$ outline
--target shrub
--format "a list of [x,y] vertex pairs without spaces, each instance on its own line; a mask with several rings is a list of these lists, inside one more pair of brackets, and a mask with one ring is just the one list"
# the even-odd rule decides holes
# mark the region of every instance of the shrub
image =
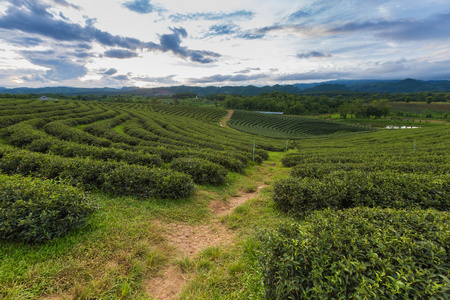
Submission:
[[199,184],[206,184],[219,185],[224,183],[226,178],[227,172],[225,168],[220,165],[213,163],[209,161],[197,158],[191,158],[180,158],[174,159],[170,165],[170,169],[171,169],[187,174],[191,175],[194,181]]
[[325,210],[315,212],[307,217],[305,224],[286,224],[271,232],[267,232],[260,235],[263,245],[260,255],[266,299],[447,299],[450,292],[449,276],[450,272],[450,213],[430,210],[413,210],[409,211],[388,209],[360,207],[341,211]]
[[48,154],[34,153],[29,151],[16,149],[7,147],[4,148],[0,147],[0,171],[10,174],[32,175],[50,179],[63,179],[73,185],[82,185],[87,189],[99,189],[119,195],[135,195],[142,198],[154,197],[159,198],[181,198],[188,197],[194,189],[194,185],[190,176],[170,170],[135,165],[131,165],[121,162],[105,162],[87,158],[64,158]]
[[0,239],[30,242],[34,243],[43,242],[52,238],[61,236],[72,230],[82,227],[86,222],[88,216],[97,208],[93,201],[86,193],[79,189],[65,184],[57,183],[51,180],[40,180],[16,175],[10,176],[0,174]]
[[277,181],[274,186],[273,199],[282,210],[298,215],[302,215],[310,211],[329,207],[340,208],[348,208],[358,206],[401,208],[415,207],[428,208],[434,208],[440,210],[450,210],[450,176],[434,176],[422,174],[402,174],[390,172],[377,172],[367,173],[359,171],[343,172],[333,172],[321,179],[309,178],[287,178]]

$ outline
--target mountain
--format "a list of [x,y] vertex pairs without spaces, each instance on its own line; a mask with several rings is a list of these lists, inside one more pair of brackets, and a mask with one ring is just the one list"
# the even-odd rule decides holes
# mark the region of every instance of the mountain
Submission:
[[251,96],[275,91],[293,93],[291,94],[330,92],[343,92],[392,93],[437,92],[450,92],[450,81],[446,80],[436,81],[423,81],[408,78],[403,80],[338,80],[325,82],[307,83],[303,83],[291,85],[283,85],[265,86],[259,87],[251,85],[245,86],[224,86],[220,87],[214,86],[201,87],[189,86],[179,86],[152,88],[124,87],[119,89],[113,88],[85,88],[63,87],[23,88],[14,88],[10,89],[0,87],[0,93],[19,94],[58,94],[67,96],[86,95],[90,94],[99,95],[108,95],[131,94],[146,96],[168,96],[181,93],[192,93],[201,97],[216,94],[221,94]]

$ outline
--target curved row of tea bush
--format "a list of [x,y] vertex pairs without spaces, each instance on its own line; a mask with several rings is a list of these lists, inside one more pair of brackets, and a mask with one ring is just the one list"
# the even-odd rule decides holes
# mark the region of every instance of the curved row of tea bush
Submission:
[[326,120],[288,116],[267,114],[263,113],[235,110],[227,124],[231,127],[246,132],[276,138],[288,138],[293,139],[314,136],[320,136],[341,133],[346,133],[365,132],[373,130],[371,128],[334,122]]
[[170,169],[187,174],[191,175],[194,181],[199,184],[206,184],[219,185],[224,183],[226,179],[227,170],[222,166],[206,160],[197,158],[178,158],[173,160],[170,165]]
[[450,293],[450,213],[431,210],[402,210],[359,207],[346,210],[329,210],[317,211],[307,216],[305,221],[300,223],[286,224],[271,232],[266,232],[261,235],[262,246],[260,252],[260,258],[266,299],[447,299]]
[[366,163],[317,163],[319,162],[294,165],[289,176],[301,178],[305,177],[318,178],[318,179],[322,178],[328,174],[338,171],[361,171],[365,172],[382,171],[393,171],[403,173],[413,173],[430,174],[430,173],[438,175],[446,174],[450,174],[450,162],[441,164],[431,164],[427,162],[393,161],[388,160],[390,159],[383,159],[377,160],[371,159]]
[[273,199],[283,211],[288,212],[294,215],[301,216],[313,211],[328,208],[342,209],[360,206],[391,208],[433,208],[445,211],[450,210],[450,175],[437,176],[422,174],[404,174],[392,172],[384,172],[340,171],[326,175],[319,179],[313,178],[287,178],[277,181],[274,185]]
[[194,189],[194,185],[191,176],[167,169],[149,168],[144,166],[132,165],[120,162],[107,162],[99,161],[87,158],[65,158],[58,156],[33,152],[0,146],[0,171],[7,174],[12,174],[31,175],[51,179],[62,179],[75,186],[80,184],[87,189],[100,189],[104,191],[119,195],[133,195],[142,198],[156,197],[157,198],[170,198],[174,199],[185,198],[191,195]]
[[228,110],[221,108],[212,108],[208,107],[208,108],[203,107],[174,105],[159,105],[154,107],[154,110],[157,112],[169,115],[176,116],[187,117],[204,121],[209,123],[213,122],[217,122],[219,121],[228,114]]
[[43,180],[15,175],[11,176],[0,174],[0,239],[6,240],[21,241],[36,243],[43,242],[53,238],[62,236],[68,232],[79,228],[85,225],[89,215],[95,211],[96,205],[93,199],[83,191],[79,189],[66,184],[60,183],[50,180]]

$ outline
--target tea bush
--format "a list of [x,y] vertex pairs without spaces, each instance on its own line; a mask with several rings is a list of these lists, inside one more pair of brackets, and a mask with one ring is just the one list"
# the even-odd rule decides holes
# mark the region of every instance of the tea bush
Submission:
[[309,178],[285,178],[278,181],[274,184],[273,198],[280,208],[295,215],[303,215],[308,212],[329,207],[336,208],[349,208],[357,206],[363,206],[393,208],[407,208],[411,207],[432,208],[445,211],[450,209],[450,175],[435,176],[422,174],[402,174],[391,172],[375,172],[367,173],[359,171],[341,171],[328,174],[321,179]]
[[174,159],[170,165],[170,169],[191,175],[195,183],[202,184],[206,184],[219,185],[224,183],[226,178],[227,172],[225,168],[220,165],[213,163],[209,161],[197,158],[191,158],[180,158]]
[[43,180],[15,175],[11,176],[0,174],[0,238],[6,240],[22,241],[36,243],[43,242],[52,238],[61,236],[72,230],[79,228],[86,224],[88,216],[95,211],[96,205],[91,197],[80,189],[50,180]]
[[317,211],[308,216],[303,224],[286,224],[271,232],[262,233],[260,237],[264,246],[260,252],[260,263],[262,267],[266,299],[448,299],[450,292],[450,214],[446,212],[439,212],[432,210],[400,210],[361,207],[339,211],[329,210]]
[[135,195],[142,198],[155,197],[179,199],[187,197],[194,191],[194,185],[190,176],[176,172],[171,170],[134,165],[130,165],[122,162],[106,162],[95,160],[88,158],[66,158],[48,154],[36,153],[24,150],[18,150],[13,148],[0,146],[0,171],[9,174],[33,175],[49,179],[63,179],[73,185],[82,185],[88,189],[99,189],[121,195]]

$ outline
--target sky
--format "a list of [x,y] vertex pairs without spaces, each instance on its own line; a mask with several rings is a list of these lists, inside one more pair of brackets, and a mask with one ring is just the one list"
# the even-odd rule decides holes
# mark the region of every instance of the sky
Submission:
[[289,84],[327,81],[339,79],[381,79],[386,80],[411,78],[423,80],[450,80],[450,0],[227,0],[221,1],[207,0],[0,0],[0,88],[61,86],[86,87],[120,87],[124,86],[155,87],[182,85],[196,86],[261,85]]

